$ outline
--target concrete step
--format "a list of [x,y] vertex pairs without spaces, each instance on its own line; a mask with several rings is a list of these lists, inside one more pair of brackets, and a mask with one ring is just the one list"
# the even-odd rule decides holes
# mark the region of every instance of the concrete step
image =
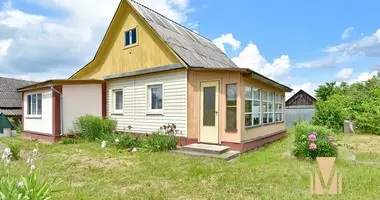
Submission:
[[230,147],[217,145],[201,144],[191,144],[189,145],[183,146],[182,149],[188,151],[203,153],[218,155],[220,155],[230,150]]
[[185,149],[181,148],[179,149],[169,151],[170,153],[177,154],[181,154],[189,156],[198,157],[209,157],[213,158],[222,159],[226,161],[232,160],[240,155],[240,152],[238,151],[234,151],[230,150],[221,154],[216,154],[201,152],[193,151],[189,151]]

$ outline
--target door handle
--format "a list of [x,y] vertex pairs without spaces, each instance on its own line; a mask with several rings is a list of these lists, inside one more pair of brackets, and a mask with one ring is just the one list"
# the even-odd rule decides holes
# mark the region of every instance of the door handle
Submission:
[[215,111],[215,114],[218,114],[218,111]]

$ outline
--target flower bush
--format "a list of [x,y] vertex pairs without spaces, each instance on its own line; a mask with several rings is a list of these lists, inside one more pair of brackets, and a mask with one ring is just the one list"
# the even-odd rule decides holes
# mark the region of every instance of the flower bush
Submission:
[[322,127],[318,126],[314,126],[306,122],[298,122],[295,128],[295,139],[294,144],[293,153],[296,157],[316,159],[316,157],[335,157],[338,155],[337,144],[334,140],[333,134],[335,135],[333,131],[329,129]]
[[26,176],[22,175],[18,177],[11,176],[9,172],[11,163],[11,159],[12,153],[10,148],[6,148],[3,153],[2,159],[4,162],[5,169],[3,170],[5,173],[0,174],[0,199],[15,200],[24,200],[28,199],[35,200],[33,199],[43,200],[52,199],[52,193],[59,191],[54,189],[58,183],[57,184],[57,179],[48,180],[50,179],[44,177],[43,178],[39,177],[34,162],[37,158],[38,152],[37,148],[32,151],[31,152],[26,162],[30,168],[29,172]]

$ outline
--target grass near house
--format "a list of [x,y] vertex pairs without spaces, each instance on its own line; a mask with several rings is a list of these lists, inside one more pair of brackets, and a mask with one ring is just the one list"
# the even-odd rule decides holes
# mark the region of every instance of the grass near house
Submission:
[[[380,153],[380,136],[342,136],[342,141],[347,145],[339,147],[341,153],[336,164],[337,169],[343,173],[343,194],[338,196],[334,195],[311,196],[309,192],[309,175],[317,164],[312,161],[295,159],[283,154],[291,149],[292,136],[271,144],[260,150],[244,154],[236,160],[229,162],[206,158],[193,158],[165,153],[124,153],[112,148],[100,149],[100,142],[90,143],[86,142],[70,145],[55,144],[51,145],[39,144],[41,155],[36,165],[40,172],[53,178],[57,177],[61,180],[60,189],[65,189],[61,192],[54,194],[54,199],[311,199],[375,199],[380,197],[380,166],[371,166],[355,164],[344,160],[347,153],[351,151],[357,153],[357,159],[365,159],[362,161],[379,161]],[[4,144],[16,143],[20,145],[23,150],[31,150],[35,148],[36,142],[28,141],[21,138],[9,138],[0,140]],[[21,173],[27,173],[29,169],[24,158],[19,161],[11,162],[11,175],[17,176]],[[5,170],[1,165],[0,170]]]

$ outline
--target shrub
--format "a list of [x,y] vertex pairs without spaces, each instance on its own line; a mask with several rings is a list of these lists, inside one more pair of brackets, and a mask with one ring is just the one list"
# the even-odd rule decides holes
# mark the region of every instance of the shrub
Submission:
[[135,137],[129,134],[124,134],[120,136],[111,141],[111,143],[115,146],[120,149],[135,148],[140,147],[142,145],[142,141],[137,137]]
[[91,141],[98,139],[106,138],[111,135],[116,128],[116,121],[109,119],[102,119],[99,117],[98,117],[90,115],[86,116],[82,116],[77,119],[76,126],[79,130],[77,130],[78,136]]
[[316,159],[316,157],[337,157],[338,153],[336,141],[333,140],[335,135],[333,131],[329,129],[322,127],[318,126],[314,126],[306,122],[298,122],[295,128],[295,138],[293,150],[293,153],[296,157]]
[[61,144],[67,145],[68,144],[76,144],[77,143],[74,139],[63,137],[61,141]]
[[18,160],[20,157],[20,153],[21,149],[20,149],[19,145],[15,144],[10,144],[9,146],[12,158],[16,160]]
[[147,138],[145,141],[144,146],[147,150],[152,151],[158,151],[171,150],[176,148],[177,144],[177,139],[174,135],[170,135],[159,133],[154,133],[148,137]]

